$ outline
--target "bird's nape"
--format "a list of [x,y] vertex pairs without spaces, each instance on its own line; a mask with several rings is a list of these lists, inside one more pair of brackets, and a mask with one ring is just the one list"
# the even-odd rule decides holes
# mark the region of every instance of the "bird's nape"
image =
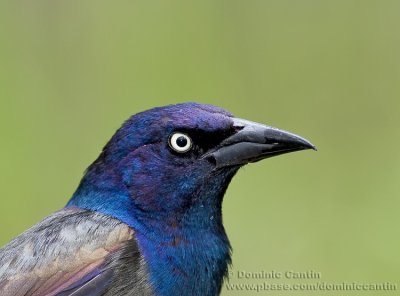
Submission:
[[219,296],[231,259],[230,244],[222,223],[222,199],[231,180],[241,166],[270,157],[296,151],[316,148],[310,142],[292,133],[234,117],[231,113],[214,106],[195,103],[182,103],[153,109],[139,113],[129,118],[113,136],[94,163],[88,168],[77,189],[65,208],[51,215],[0,250],[0,296],[130,296],[134,295],[161,296],[189,295],[194,296]]

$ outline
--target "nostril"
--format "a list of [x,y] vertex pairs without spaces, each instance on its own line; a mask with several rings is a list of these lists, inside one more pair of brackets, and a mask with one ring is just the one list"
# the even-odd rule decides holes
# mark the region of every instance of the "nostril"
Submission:
[[215,166],[217,165],[217,163],[216,159],[213,155],[209,155],[208,157],[207,155],[207,160],[212,164]]
[[236,133],[244,129],[244,126],[233,126],[233,133]]

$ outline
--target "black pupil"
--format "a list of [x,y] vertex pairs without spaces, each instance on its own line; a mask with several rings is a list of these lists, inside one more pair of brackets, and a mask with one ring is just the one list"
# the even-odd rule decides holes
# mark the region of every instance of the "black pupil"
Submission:
[[176,143],[178,146],[182,148],[186,146],[188,141],[186,137],[182,136],[181,136],[177,138]]

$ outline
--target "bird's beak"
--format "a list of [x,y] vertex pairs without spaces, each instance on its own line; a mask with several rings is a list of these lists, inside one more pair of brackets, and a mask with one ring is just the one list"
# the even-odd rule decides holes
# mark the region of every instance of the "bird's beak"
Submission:
[[316,150],[316,147],[307,140],[299,136],[289,132],[257,123],[238,118],[233,118],[234,127],[238,132],[221,142],[219,146],[214,150],[209,152],[204,156],[210,159],[215,163],[217,169],[230,166],[238,166],[246,164],[250,162],[255,162],[267,158],[295,151],[310,149]]

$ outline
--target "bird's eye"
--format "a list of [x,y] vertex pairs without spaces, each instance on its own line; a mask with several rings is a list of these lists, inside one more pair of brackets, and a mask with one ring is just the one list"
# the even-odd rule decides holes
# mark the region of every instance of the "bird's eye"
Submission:
[[182,133],[176,133],[172,134],[169,140],[169,144],[171,148],[177,152],[182,153],[184,153],[188,151],[192,148],[192,142],[191,138],[187,135]]

